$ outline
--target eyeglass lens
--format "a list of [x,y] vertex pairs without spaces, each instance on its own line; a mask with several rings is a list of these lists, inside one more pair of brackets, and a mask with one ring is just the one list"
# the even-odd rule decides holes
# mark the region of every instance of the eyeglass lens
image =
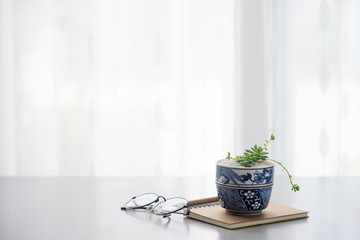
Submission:
[[137,208],[149,205],[149,204],[153,203],[158,199],[158,195],[153,193],[147,193],[145,194],[140,195],[136,197],[135,197],[126,203],[126,208]]
[[184,208],[187,204],[187,200],[183,198],[171,198],[169,199],[168,199],[164,202],[162,202],[158,204],[154,207],[153,212],[156,214],[162,215],[164,214],[173,213],[179,211],[179,210]]

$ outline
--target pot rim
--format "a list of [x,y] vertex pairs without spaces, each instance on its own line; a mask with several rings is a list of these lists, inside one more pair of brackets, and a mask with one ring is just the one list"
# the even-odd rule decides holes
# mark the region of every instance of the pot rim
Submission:
[[[226,159],[221,159],[216,162],[216,166],[223,167],[223,168],[238,169],[250,170],[254,169],[258,169],[271,168],[275,166],[275,164],[273,162],[265,160],[268,164],[260,166],[249,167],[238,165],[240,166],[229,166],[221,164],[219,164],[219,162],[224,160]],[[227,160],[230,161],[234,161],[232,160]]]
[[240,184],[242,185],[226,184],[222,183],[218,181],[215,181],[216,185],[217,185],[224,188],[237,189],[255,189],[259,189],[272,187],[274,184],[274,182],[268,183],[269,184],[252,185]]

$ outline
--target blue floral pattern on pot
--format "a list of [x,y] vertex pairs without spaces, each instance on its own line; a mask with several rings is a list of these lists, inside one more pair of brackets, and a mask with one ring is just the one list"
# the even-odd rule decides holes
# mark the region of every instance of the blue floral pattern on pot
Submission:
[[219,202],[222,207],[226,209],[229,213],[234,214],[246,215],[253,214],[258,214],[267,207],[270,199],[274,175],[274,168],[273,164],[262,167],[230,167],[217,164],[216,179]]
[[273,170],[274,170],[273,166],[271,167],[255,169],[243,168],[244,169],[231,168],[217,165],[216,180],[218,183],[234,185],[252,185],[269,184],[273,183]]

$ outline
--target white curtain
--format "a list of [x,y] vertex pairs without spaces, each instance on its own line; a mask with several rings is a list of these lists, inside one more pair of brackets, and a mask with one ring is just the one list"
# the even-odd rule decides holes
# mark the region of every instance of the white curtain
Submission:
[[[274,103],[272,116],[274,129],[281,134],[286,142],[276,146],[279,155],[290,159],[297,175],[360,175],[360,153],[356,150],[360,131],[360,70],[360,14],[360,2],[351,0],[283,1],[277,0],[272,9],[273,21],[272,25],[273,31],[272,58],[271,67],[273,71],[273,85],[270,90],[273,94]],[[278,148],[285,148],[285,151]]]
[[215,161],[234,148],[234,100],[234,18],[233,1],[176,1],[160,0],[106,1],[60,0],[46,1],[42,0],[22,1],[1,0],[1,60],[0,175],[205,175],[213,171]]
[[0,0],[0,175],[52,175],[84,175],[107,176],[140,175],[213,175],[215,161],[225,156],[228,151],[238,154],[251,145],[262,142],[273,132],[277,139],[271,147],[271,156],[288,165],[294,175],[360,175],[360,156],[356,149],[360,118],[359,79],[360,5],[359,1],[321,0],[310,1],[260,0],[251,1],[161,0],[101,0],[44,1]]

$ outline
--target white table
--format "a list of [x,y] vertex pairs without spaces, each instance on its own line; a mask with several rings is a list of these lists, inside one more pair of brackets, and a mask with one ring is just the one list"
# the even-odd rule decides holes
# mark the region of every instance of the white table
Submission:
[[189,199],[194,199],[216,195],[214,179],[198,178],[135,177],[131,178],[61,177],[0,177],[0,240],[17,240],[24,239],[45,240],[114,239],[155,239],[159,240],[186,239],[201,239],[205,240],[220,239],[302,239],[360,239],[360,178],[356,177],[324,178],[294,178],[301,186],[301,191],[297,193],[292,193],[286,178],[277,177],[271,200],[294,207],[310,211],[310,218],[247,228],[235,230],[229,230],[204,223],[178,215],[172,215],[170,219],[147,213],[128,211],[120,211],[120,207],[131,197],[146,192],[155,192],[166,197],[180,196]]

